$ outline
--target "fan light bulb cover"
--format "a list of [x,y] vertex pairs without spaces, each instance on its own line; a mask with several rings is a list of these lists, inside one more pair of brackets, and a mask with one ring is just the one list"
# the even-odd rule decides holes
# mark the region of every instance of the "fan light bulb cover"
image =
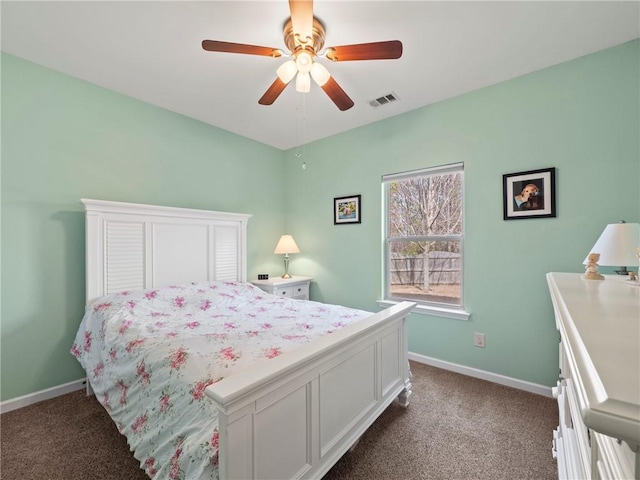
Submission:
[[279,78],[283,83],[288,84],[295,76],[297,72],[297,66],[296,61],[290,60],[279,66],[276,72]]
[[302,51],[296,55],[296,62],[295,60],[297,66],[298,72],[303,73],[308,73],[312,67],[313,61],[312,57],[307,51]]
[[298,72],[296,80],[296,91],[302,93],[306,93],[310,92],[310,77],[309,73]]
[[331,76],[328,70],[321,64],[317,62],[314,62],[311,68],[310,72],[311,76],[317,84],[321,87],[327,83]]

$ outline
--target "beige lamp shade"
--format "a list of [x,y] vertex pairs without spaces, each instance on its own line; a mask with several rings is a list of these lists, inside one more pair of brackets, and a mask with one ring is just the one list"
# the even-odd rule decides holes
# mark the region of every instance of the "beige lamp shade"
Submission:
[[282,254],[301,253],[296,243],[291,235],[282,235],[275,249],[274,254]]
[[[616,266],[620,267],[635,266],[639,263],[636,254],[636,250],[640,245],[640,224],[636,223],[615,223],[617,224],[608,224],[589,253],[597,253],[601,255],[597,263],[602,266]],[[587,257],[584,262],[584,265],[588,263]]]
[[274,254],[284,254],[285,273],[282,276],[282,278],[293,278],[288,274],[289,258],[289,253],[300,253],[300,251],[292,236],[290,235],[282,235],[275,249]]

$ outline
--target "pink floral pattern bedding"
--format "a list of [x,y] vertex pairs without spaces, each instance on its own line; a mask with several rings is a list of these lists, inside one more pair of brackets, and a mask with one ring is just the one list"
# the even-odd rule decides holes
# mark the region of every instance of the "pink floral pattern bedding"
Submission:
[[217,478],[218,431],[216,409],[204,392],[206,387],[259,361],[272,358],[369,315],[370,313],[338,306],[278,297],[268,294],[248,283],[224,282],[204,282],[145,291],[123,292],[103,297],[92,304],[83,319],[71,351],[83,366],[98,399],[127,438],[132,451],[149,477],[159,479],[186,479]]

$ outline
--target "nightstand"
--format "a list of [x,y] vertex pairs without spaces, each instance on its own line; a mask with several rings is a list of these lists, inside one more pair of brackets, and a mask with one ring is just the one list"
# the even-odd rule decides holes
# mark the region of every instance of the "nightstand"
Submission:
[[288,279],[286,279],[279,277],[273,277],[266,280],[253,280],[251,283],[266,292],[279,296],[297,299],[309,300],[309,286],[312,279],[311,277],[294,276]]

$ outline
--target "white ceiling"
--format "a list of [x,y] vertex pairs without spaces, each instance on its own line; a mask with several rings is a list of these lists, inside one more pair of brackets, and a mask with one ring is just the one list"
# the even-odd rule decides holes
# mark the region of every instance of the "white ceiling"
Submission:
[[[604,1],[466,1],[315,1],[314,12],[326,25],[326,46],[400,39],[405,47],[401,60],[324,63],[356,105],[351,109],[341,113],[320,88],[313,84],[310,94],[298,94],[291,84],[271,107],[256,103],[275,78],[275,70],[285,60],[259,56],[205,52],[200,41],[210,39],[283,48],[282,27],[289,13],[287,1],[137,1],[10,2],[1,1],[2,50],[16,56],[281,149],[287,149],[430,104],[600,50],[640,37],[640,2]],[[369,101],[393,91],[401,100],[375,109]]]

